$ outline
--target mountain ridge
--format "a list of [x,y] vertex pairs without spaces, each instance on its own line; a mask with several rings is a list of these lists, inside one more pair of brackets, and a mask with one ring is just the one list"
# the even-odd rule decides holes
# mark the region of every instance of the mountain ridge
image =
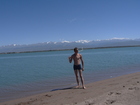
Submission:
[[45,42],[33,44],[22,45],[12,44],[13,45],[0,46],[0,53],[19,52],[26,52],[41,51],[45,51],[58,50],[62,50],[73,49],[74,47],[91,48],[109,47],[126,46],[139,46],[140,44],[140,39],[136,39],[120,38],[111,38],[113,39],[97,40],[90,40],[92,41],[86,40],[70,41],[53,42]]

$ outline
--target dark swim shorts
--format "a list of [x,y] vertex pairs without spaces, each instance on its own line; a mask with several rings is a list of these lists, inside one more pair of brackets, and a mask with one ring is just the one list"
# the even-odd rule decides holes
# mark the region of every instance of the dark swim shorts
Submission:
[[82,70],[81,65],[73,65],[73,69],[76,70],[81,70],[81,68]]

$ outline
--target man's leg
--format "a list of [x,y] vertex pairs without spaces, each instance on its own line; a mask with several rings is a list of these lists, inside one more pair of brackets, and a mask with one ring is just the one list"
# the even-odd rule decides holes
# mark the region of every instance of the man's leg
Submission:
[[79,87],[80,86],[78,76],[78,70],[74,70],[76,78],[76,79],[78,86],[76,87]]
[[82,70],[78,70],[79,72],[80,77],[83,88],[84,90],[86,88],[84,84],[84,79],[82,74]]

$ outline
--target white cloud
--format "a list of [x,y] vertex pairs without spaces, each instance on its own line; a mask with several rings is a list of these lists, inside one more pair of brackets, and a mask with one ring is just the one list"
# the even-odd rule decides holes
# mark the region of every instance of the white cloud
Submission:
[[107,41],[112,40],[132,40],[134,39],[126,38],[119,38],[115,37],[110,39],[104,39],[102,40],[98,39],[94,41],[98,41],[109,40]]
[[123,40],[128,39],[130,38],[119,38],[115,37],[110,40],[114,39]]

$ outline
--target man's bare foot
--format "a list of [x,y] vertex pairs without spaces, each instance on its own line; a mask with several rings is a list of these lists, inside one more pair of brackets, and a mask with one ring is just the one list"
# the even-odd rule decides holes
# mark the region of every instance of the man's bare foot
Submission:
[[81,86],[77,86],[74,88],[79,88]]
[[83,85],[83,89],[86,89],[85,85],[84,87]]

